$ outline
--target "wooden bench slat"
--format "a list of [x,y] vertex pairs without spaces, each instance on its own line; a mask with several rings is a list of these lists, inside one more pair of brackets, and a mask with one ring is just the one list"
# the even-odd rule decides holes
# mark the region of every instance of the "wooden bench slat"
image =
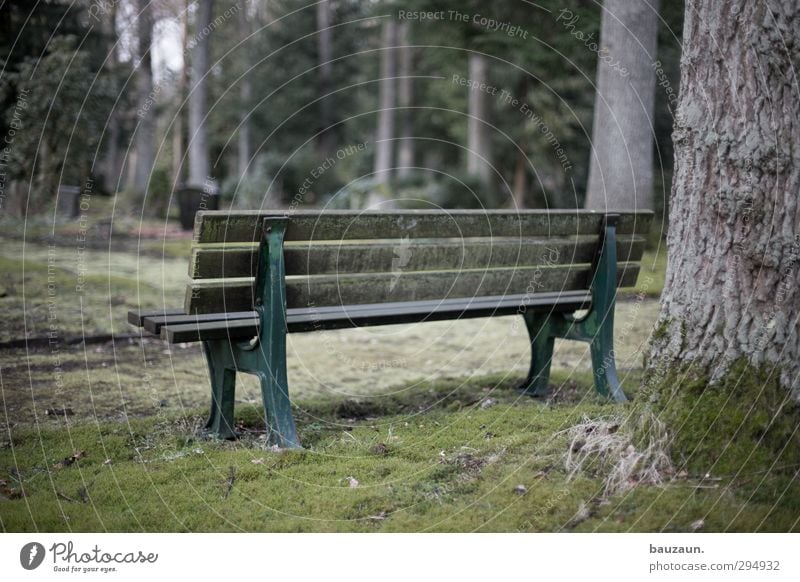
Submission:
[[[405,271],[422,271],[458,268],[474,269],[563,264],[578,264],[591,262],[597,250],[598,236],[514,239],[508,238],[486,239],[442,240],[430,239],[412,242],[408,239],[390,242],[328,244],[318,243],[284,245],[284,255],[287,275],[313,275],[320,274],[390,272],[399,263]],[[254,276],[256,268],[258,244],[216,246],[209,248],[199,245],[193,247],[189,275],[196,279]],[[617,247],[618,261],[633,262],[641,260],[646,240],[643,236],[619,236]]]
[[176,308],[172,309],[150,310],[130,310],[127,317],[128,323],[142,328],[145,317],[168,316],[184,314],[185,312],[183,308]]
[[[600,232],[605,213],[586,210],[535,211],[483,210],[402,210],[387,212],[325,211],[323,215],[318,211],[205,211],[196,213],[194,240],[198,243],[215,243],[256,242],[261,239],[261,224],[265,217],[290,216],[285,236],[286,241],[307,241],[373,239],[379,238],[400,239],[405,237],[416,238],[521,237],[546,236],[594,235]],[[617,234],[647,234],[652,218],[651,211],[619,212]]]
[[[546,268],[532,268],[455,271],[402,272],[398,275],[387,273],[334,275],[321,275],[287,278],[286,283],[287,308],[428,300],[456,297],[477,297],[532,292],[537,293],[585,290],[589,288],[590,266],[570,266]],[[200,314],[224,311],[246,311],[253,306],[253,280],[249,278],[194,280],[187,289],[185,304],[187,312]],[[619,263],[617,286],[630,286],[635,284],[640,265],[631,263]]]
[[[287,330],[293,333],[310,331],[452,319],[482,317],[494,315],[509,315],[520,312],[523,306],[527,309],[540,309],[571,312],[590,307],[592,294],[586,290],[560,293],[523,294],[475,298],[460,298],[431,301],[423,301],[292,309],[287,310]],[[229,338],[243,341],[258,334],[258,320],[254,317],[237,320],[224,319],[226,314],[210,314],[206,316],[218,320],[192,323],[184,323],[172,320],[160,328],[162,337],[172,343]]]
[[219,313],[196,315],[186,315],[182,308],[179,314],[162,315],[145,317],[143,323],[144,330],[159,336],[161,327],[165,325],[174,325],[189,324],[208,323],[222,321],[231,321],[243,319],[251,319],[257,317],[256,311],[247,311],[224,313]]

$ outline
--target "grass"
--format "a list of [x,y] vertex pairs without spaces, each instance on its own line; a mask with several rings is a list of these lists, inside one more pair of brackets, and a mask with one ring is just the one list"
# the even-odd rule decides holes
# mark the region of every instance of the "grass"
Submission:
[[[630,405],[610,405],[594,398],[590,377],[561,352],[552,379],[559,392],[546,402],[519,396],[514,387],[521,379],[507,374],[406,381],[389,389],[372,386],[356,389],[354,378],[344,378],[346,396],[320,396],[329,380],[316,371],[291,387],[304,451],[274,451],[265,446],[257,386],[243,381],[237,389],[237,418],[243,437],[235,442],[208,441],[200,432],[208,397],[205,364],[197,346],[167,348],[157,340],[92,346],[3,350],[0,383],[4,416],[0,421],[0,527],[4,531],[456,531],[796,531],[800,499],[795,480],[782,474],[743,472],[704,477],[710,457],[702,457],[686,471],[663,471],[660,481],[617,470],[632,435],[617,435],[610,446],[586,446],[586,433],[605,419],[629,419],[636,409]],[[129,238],[121,248],[89,247],[78,262],[73,232],[62,229],[64,243],[52,249],[41,242],[4,241],[0,265],[5,276],[0,286],[0,311],[4,318],[0,341],[46,335],[54,319],[60,340],[91,334],[128,332],[124,314],[129,308],[170,305],[182,296],[189,239],[161,240]],[[665,253],[646,252],[635,293],[656,297],[664,284]],[[642,310],[621,308],[617,346],[642,344],[649,332]],[[626,390],[633,396],[642,372],[636,368],[626,371]],[[439,340],[439,359],[460,348]],[[628,478],[609,496],[608,483],[622,473]],[[325,359],[320,351],[307,361],[334,361],[339,351]],[[747,426],[746,438],[757,438],[758,426]],[[731,454],[747,455],[746,443],[733,448]],[[73,415],[47,415],[45,411],[68,409]],[[331,363],[343,378],[348,365]],[[383,340],[369,337],[372,354]],[[75,289],[79,275],[84,278],[81,293]],[[423,358],[413,350],[402,357]]]
[[660,486],[633,486],[623,495],[604,497],[603,472],[586,471],[570,478],[563,461],[573,444],[567,429],[588,416],[627,414],[628,406],[603,404],[592,398],[556,398],[545,402],[519,397],[511,381],[493,377],[439,382],[383,400],[369,409],[352,402],[323,399],[298,402],[299,432],[306,448],[299,451],[272,451],[265,447],[259,409],[242,406],[238,418],[244,437],[235,443],[201,439],[199,431],[201,416],[164,414],[123,422],[97,421],[17,428],[0,449],[0,522],[5,531],[496,531],[691,531],[701,519],[703,531],[796,530],[795,515],[766,500],[755,502],[737,494],[737,483],[721,480],[714,489],[701,488],[690,477],[675,478]]

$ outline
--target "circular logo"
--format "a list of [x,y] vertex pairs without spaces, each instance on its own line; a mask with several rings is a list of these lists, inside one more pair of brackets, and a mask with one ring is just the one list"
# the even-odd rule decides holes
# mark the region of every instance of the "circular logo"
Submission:
[[45,557],[45,549],[42,544],[35,542],[30,542],[23,546],[20,552],[20,562],[23,568],[27,570],[33,570],[40,566]]

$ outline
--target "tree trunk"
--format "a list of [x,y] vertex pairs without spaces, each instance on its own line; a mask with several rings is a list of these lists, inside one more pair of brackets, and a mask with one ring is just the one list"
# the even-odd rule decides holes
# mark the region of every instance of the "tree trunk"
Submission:
[[[250,141],[250,113],[252,90],[249,53],[245,48],[240,57],[243,61],[243,69],[245,73],[240,85],[240,104],[242,120],[239,128],[238,141],[238,171],[240,179],[244,179],[251,156]],[[247,0],[240,0],[239,22],[241,38],[245,40],[250,34],[250,19],[248,15]]]
[[597,91],[594,108],[592,152],[585,207],[591,209],[653,209],[653,113],[655,89],[655,70],[652,65],[656,60],[659,0],[604,0],[597,75]]
[[[108,134],[104,136],[105,144],[105,151],[103,167],[103,187],[111,194],[117,194],[120,184],[122,169],[122,162],[119,149],[121,116],[118,108],[114,107],[110,114]],[[110,54],[109,63],[110,69],[116,72],[119,63],[116,45],[118,40],[116,29],[117,3],[111,6],[108,18],[104,23],[109,39],[107,50]]]
[[723,379],[736,361],[779,375],[780,385],[800,401],[800,334],[797,329],[800,312],[800,160],[800,110],[795,73],[800,61],[800,5],[794,0],[770,0],[763,2],[732,0],[723,4],[689,0],[686,9],[680,97],[673,136],[676,156],[668,239],[668,267],[659,330],[651,347],[650,372],[678,363],[708,374],[712,384]]
[[[374,168],[375,179],[378,184],[388,184],[393,163],[395,130],[394,123],[396,100],[397,54],[394,48],[397,44],[397,26],[394,18],[387,18],[383,25],[382,45],[384,49],[381,56],[379,98],[379,107]],[[368,204],[372,205],[386,198],[382,192],[373,192],[368,199]]]
[[183,178],[184,136],[184,120],[185,116],[184,103],[188,81],[188,62],[186,58],[189,34],[188,27],[188,0],[184,0],[182,4],[183,10],[180,16],[181,24],[181,42],[183,61],[178,81],[177,96],[179,108],[176,113],[173,128],[173,184],[179,188],[183,186]]
[[525,199],[527,191],[527,170],[528,160],[524,149],[517,152],[512,189],[513,199],[513,208],[518,209],[522,209],[526,208],[526,203]]
[[196,42],[192,51],[191,66],[191,85],[189,99],[189,175],[188,185],[197,188],[203,188],[210,173],[209,150],[205,117],[207,116],[208,82],[206,76],[209,70],[210,40],[210,35],[202,31],[209,30],[212,17],[213,0],[200,0],[196,18],[195,37]]
[[399,26],[400,52],[399,61],[398,98],[400,121],[400,125],[398,149],[398,166],[397,173],[399,177],[409,176],[413,170],[415,156],[413,134],[413,116],[411,108],[413,104],[413,98],[414,48],[409,46],[410,38],[410,26],[408,21],[403,21]]
[[[491,185],[492,175],[490,140],[491,136],[488,123],[488,95],[485,91],[475,90],[470,90],[468,108],[469,117],[468,122],[468,141],[467,170],[468,174],[478,177],[481,183],[485,186]],[[488,83],[488,68],[486,59],[482,54],[472,53],[469,57],[469,78],[476,87]]]
[[137,92],[136,133],[135,142],[136,158],[131,187],[138,205],[144,202],[149,180],[155,163],[156,133],[155,99],[152,72],[151,46],[153,22],[151,0],[138,0],[139,17],[137,29],[139,66],[137,72]]
[[[332,67],[333,49],[331,25],[331,0],[322,0],[317,6],[318,49],[320,97],[324,96],[331,92],[333,85],[333,71]],[[334,153],[335,145],[334,132],[329,129],[333,123],[333,103],[331,97],[323,97],[320,101],[320,125],[317,145],[320,157],[326,159]]]

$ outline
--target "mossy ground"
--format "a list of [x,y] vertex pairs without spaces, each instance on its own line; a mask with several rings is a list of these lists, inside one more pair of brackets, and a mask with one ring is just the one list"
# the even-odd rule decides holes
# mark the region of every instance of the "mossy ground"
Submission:
[[759,369],[737,360],[722,378],[712,383],[707,377],[694,373],[691,367],[674,367],[658,382],[647,381],[636,410],[645,409],[670,427],[671,451],[677,468],[693,474],[706,474],[733,480],[741,491],[755,500],[766,501],[772,499],[793,516],[800,518],[800,406],[779,383],[777,369],[765,367]]
[[265,446],[259,408],[241,405],[237,419],[243,438],[233,443],[202,439],[200,410],[181,415],[168,413],[119,422],[55,420],[13,430],[0,450],[0,518],[4,531],[641,531],[691,531],[701,519],[703,531],[789,531],[798,529],[796,515],[797,491],[778,493],[781,484],[769,478],[760,488],[764,498],[756,499],[740,494],[737,480],[703,481],[689,477],[674,479],[659,487],[635,487],[623,495],[607,499],[602,497],[602,475],[586,474],[568,482],[562,460],[570,443],[564,431],[583,417],[630,413],[630,405],[609,405],[593,398],[584,381],[545,402],[520,396],[514,388],[518,379],[486,378],[440,381],[418,387],[415,391],[364,401],[320,399],[297,402],[297,417],[304,450],[275,452]]
[[[603,498],[604,474],[588,471],[568,481],[563,458],[571,442],[564,431],[585,417],[635,414],[635,406],[603,403],[593,396],[585,353],[558,348],[552,379],[558,393],[546,401],[521,397],[514,389],[524,374],[524,338],[495,349],[494,343],[508,331],[495,321],[476,335],[484,348],[464,345],[442,323],[427,324],[421,336],[363,337],[328,354],[318,346],[313,356],[324,369],[303,376],[295,366],[292,394],[304,450],[275,452],[265,447],[257,387],[245,380],[237,392],[237,418],[242,438],[234,443],[208,440],[200,434],[208,395],[206,367],[197,346],[168,348],[156,340],[83,346],[7,349],[0,352],[0,390],[4,415],[0,420],[0,527],[5,531],[686,531],[797,531],[798,491],[787,473],[705,475],[709,459],[667,479],[663,486],[635,486],[617,497]],[[58,293],[55,308],[60,340],[98,333],[128,333],[124,312],[138,306],[173,306],[182,294],[188,238],[136,240],[88,248],[79,264],[73,233],[63,231],[50,273]],[[48,303],[48,244],[24,242],[18,237],[3,244],[0,312],[5,320],[0,341],[41,336],[49,329],[53,303]],[[626,390],[633,396],[641,374],[633,363],[652,326],[653,306],[645,301],[630,309],[621,303],[616,331]],[[384,369],[369,358],[392,344],[397,362],[417,362],[435,372],[415,382],[415,368]],[[647,258],[636,293],[657,294],[663,281],[663,256],[654,254],[649,280]],[[83,294],[75,293],[78,269],[85,269]],[[750,450],[743,446],[731,451],[730,466]],[[47,410],[71,408],[72,416],[46,415]],[[311,354],[312,345],[298,344],[298,352]],[[727,423],[714,429],[734,433]]]

